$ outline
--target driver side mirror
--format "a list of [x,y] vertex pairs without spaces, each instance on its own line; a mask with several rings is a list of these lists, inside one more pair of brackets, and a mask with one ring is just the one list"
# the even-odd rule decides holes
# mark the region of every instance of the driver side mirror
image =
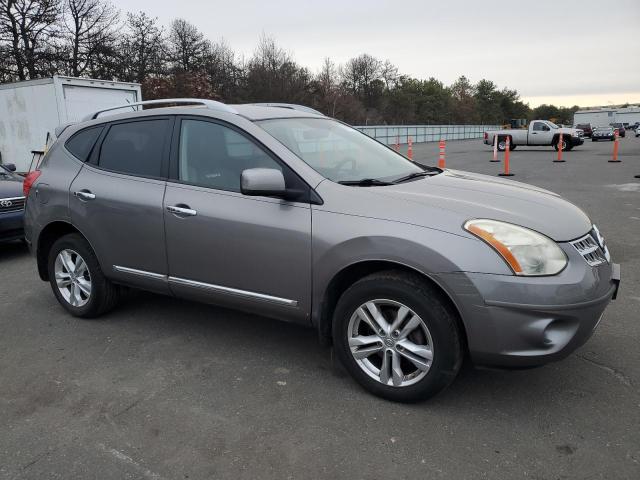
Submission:
[[253,168],[244,170],[241,174],[241,193],[250,196],[267,196],[280,197],[284,198],[287,194],[284,176],[280,170],[265,168]]

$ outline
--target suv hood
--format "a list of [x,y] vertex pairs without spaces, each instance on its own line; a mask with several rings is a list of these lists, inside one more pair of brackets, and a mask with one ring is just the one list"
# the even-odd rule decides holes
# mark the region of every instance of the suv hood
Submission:
[[0,173],[0,198],[7,198],[22,197],[23,195],[22,186],[23,182],[21,178],[18,178],[12,175],[4,175]]
[[[324,207],[334,211],[398,221],[446,231],[460,235],[467,235],[462,226],[465,221],[474,218],[483,218],[499,220],[523,226],[538,231],[559,242],[573,240],[587,233],[592,227],[590,220],[582,210],[553,192],[529,185],[479,174],[452,170],[446,170],[441,174],[395,185],[376,187],[350,187],[322,182],[317,191],[322,197],[324,188],[349,189],[359,194],[360,200],[343,198],[337,205],[327,202]],[[332,194],[323,198],[335,198]]]

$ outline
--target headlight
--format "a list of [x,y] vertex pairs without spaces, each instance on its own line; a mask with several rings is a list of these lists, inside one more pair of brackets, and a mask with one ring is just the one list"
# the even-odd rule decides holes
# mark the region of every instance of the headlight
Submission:
[[465,222],[464,228],[488,244],[500,254],[516,275],[531,276],[558,274],[567,265],[567,256],[553,240],[539,233],[529,229],[500,221],[485,219],[475,219]]

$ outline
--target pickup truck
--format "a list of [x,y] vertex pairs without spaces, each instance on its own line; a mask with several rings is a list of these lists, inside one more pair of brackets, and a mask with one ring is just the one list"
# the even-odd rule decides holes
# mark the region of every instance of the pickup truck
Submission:
[[534,120],[529,125],[528,129],[510,129],[486,131],[484,134],[484,143],[488,145],[493,145],[494,139],[497,135],[498,141],[497,147],[500,152],[506,150],[506,139],[509,138],[510,150],[514,150],[518,146],[553,146],[557,151],[559,140],[562,133],[562,150],[571,150],[573,147],[584,144],[584,133],[581,129],[559,127],[552,122],[545,120]]

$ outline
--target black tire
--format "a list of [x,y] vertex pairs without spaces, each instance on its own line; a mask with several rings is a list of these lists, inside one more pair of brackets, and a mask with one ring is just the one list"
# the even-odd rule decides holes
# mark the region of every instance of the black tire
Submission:
[[[502,152],[506,150],[505,141],[506,137],[498,137],[497,148],[498,151]],[[502,141],[502,145],[501,143]]]
[[512,151],[516,149],[517,147],[517,145],[510,144],[510,151]]
[[[563,150],[564,151],[570,150],[569,145],[569,141],[563,138],[564,147]],[[559,137],[555,139],[553,145],[554,148],[557,152],[559,149]]]
[[[77,317],[86,318],[92,318],[97,317],[107,312],[116,306],[120,297],[120,288],[107,279],[104,275],[94,251],[84,237],[76,233],[72,233],[59,238],[52,246],[48,254],[47,264],[49,280],[54,294],[59,302],[68,312]],[[57,285],[55,275],[55,264],[56,258],[61,251],[67,249],[77,252],[84,261],[90,276],[91,284],[91,292],[86,303],[81,306],[75,306],[65,299]]]
[[593,141],[591,142],[597,142],[597,139],[595,138],[590,139]]
[[[367,390],[375,395],[394,401],[403,402],[414,402],[432,397],[447,387],[457,375],[463,362],[463,342],[456,318],[456,314],[444,299],[442,293],[417,275],[394,271],[386,271],[367,276],[356,282],[343,293],[339,300],[334,313],[332,331],[334,347],[338,357],[351,376]],[[381,298],[402,303],[415,312],[424,322],[429,330],[433,343],[434,358],[431,365],[425,376],[416,383],[405,386],[394,386],[386,385],[374,379],[364,372],[353,357],[348,341],[349,335],[349,322],[356,309],[368,301]]]

